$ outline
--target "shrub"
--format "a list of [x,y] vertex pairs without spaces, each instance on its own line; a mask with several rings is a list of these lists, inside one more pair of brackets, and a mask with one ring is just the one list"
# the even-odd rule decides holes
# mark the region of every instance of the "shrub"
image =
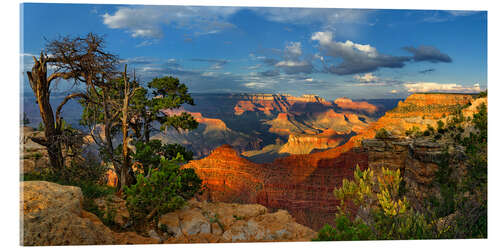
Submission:
[[391,137],[390,133],[384,128],[382,128],[376,132],[375,138],[380,139],[386,139]]
[[159,140],[154,139],[148,142],[137,141],[135,144],[136,149],[135,153],[130,154],[132,158],[135,162],[139,162],[139,169],[145,176],[149,176],[150,169],[159,165],[162,157],[168,160],[175,159],[179,153],[183,158],[186,161],[192,160],[193,153],[187,150],[182,146],[178,144],[164,144]]
[[487,90],[484,91],[479,93],[477,97],[480,98],[488,97],[487,96]]
[[[361,171],[357,165],[354,175],[354,180],[350,180],[344,179],[341,187],[334,190],[335,197],[340,200],[339,212],[336,214],[335,227],[326,224],[318,233],[318,237],[312,240],[357,240],[380,239],[413,239],[434,238],[438,235],[433,224],[429,223],[424,216],[413,211],[410,207],[406,197],[400,195],[400,190],[402,179],[399,170],[395,171],[383,168],[380,174],[376,177],[373,171],[369,169]],[[348,204],[354,204],[354,210],[358,212],[356,217],[350,215]]]
[[359,218],[352,221],[344,214],[337,214],[335,221],[335,228],[327,224],[319,230],[316,238],[312,239],[314,241],[335,241],[358,240],[369,240],[374,239],[373,233],[368,226]]
[[148,220],[157,214],[162,214],[167,213],[179,208],[184,205],[185,201],[191,198],[196,194],[201,193],[202,181],[196,174],[193,169],[180,169],[180,163],[185,161],[179,153],[175,159],[168,160],[163,157],[160,160],[160,164],[156,168],[151,170],[150,176],[146,177],[142,174],[137,175],[137,183],[125,189],[127,205],[134,220],[139,221]]

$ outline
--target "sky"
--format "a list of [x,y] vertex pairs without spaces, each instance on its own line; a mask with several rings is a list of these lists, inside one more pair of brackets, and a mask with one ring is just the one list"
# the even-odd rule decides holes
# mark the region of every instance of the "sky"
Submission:
[[[404,10],[341,9],[321,8],[268,8],[119,5],[43,4],[21,4],[21,34],[22,90],[30,92],[29,84],[23,75],[32,67],[32,56],[39,54],[49,40],[68,35],[73,36],[84,35],[91,32],[104,36],[107,50],[119,56],[120,62],[135,70],[139,79],[145,83],[156,77],[175,76],[188,86],[190,93],[285,93],[294,95],[315,94],[330,99],[346,96],[355,99],[402,98],[414,92],[477,92],[487,88],[487,13],[482,11]],[[66,91],[74,85],[60,81],[53,92]]]

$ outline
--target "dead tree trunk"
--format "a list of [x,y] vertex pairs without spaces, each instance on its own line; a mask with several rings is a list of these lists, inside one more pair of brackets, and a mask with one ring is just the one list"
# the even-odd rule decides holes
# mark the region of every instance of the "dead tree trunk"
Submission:
[[47,63],[49,58],[42,52],[38,60],[34,56],[33,58],[35,63],[31,72],[27,72],[30,85],[36,97],[41,116],[45,129],[44,133],[45,135],[45,139],[32,139],[36,142],[46,147],[47,147],[48,155],[51,166],[56,170],[62,169],[64,163],[61,146],[59,139],[60,133],[60,129],[56,127],[53,110],[50,101],[50,83],[59,75],[53,74],[48,78],[47,75]]
[[127,72],[127,65],[125,65],[125,69],[123,74],[124,82],[123,102],[121,111],[122,115],[121,119],[122,125],[122,133],[123,137],[122,140],[122,154],[123,160],[121,170],[121,174],[120,178],[121,180],[121,184],[120,191],[126,186],[132,185],[135,180],[130,164],[130,159],[128,145],[128,135],[129,123],[128,119],[129,107],[129,100],[134,92],[130,87],[130,84],[128,80],[126,70]]

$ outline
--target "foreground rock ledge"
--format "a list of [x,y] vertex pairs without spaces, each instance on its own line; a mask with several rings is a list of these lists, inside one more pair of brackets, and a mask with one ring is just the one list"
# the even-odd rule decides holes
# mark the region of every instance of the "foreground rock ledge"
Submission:
[[21,183],[21,190],[22,194],[21,199],[20,209],[22,229],[21,234],[21,244],[28,246],[78,245],[128,244],[155,244],[160,242],[158,240],[141,236],[134,232],[117,233],[112,231],[103,224],[96,215],[85,211],[82,208],[83,195],[79,187],[65,186],[49,182],[41,181],[26,181]]
[[238,204],[201,202],[190,200],[184,208],[164,215],[160,219],[158,225],[158,231],[163,233],[163,237],[168,237],[167,243],[204,243],[227,242],[250,242],[283,241],[309,241],[317,235],[312,229],[295,222],[292,216],[286,210],[279,210],[273,213],[268,213],[267,208],[261,205],[255,204]]
[[101,222],[97,216],[82,209],[83,195],[79,187],[66,186],[44,181],[26,181],[21,184],[21,244],[27,246],[84,245],[129,244],[186,243],[243,242],[268,241],[309,241],[317,235],[312,229],[296,223],[292,216],[284,209],[270,214],[265,206],[254,204],[236,204],[199,202],[192,199],[181,209],[161,216],[156,230],[151,230],[150,235],[157,235],[153,238],[144,237],[134,232],[117,233],[112,231]]

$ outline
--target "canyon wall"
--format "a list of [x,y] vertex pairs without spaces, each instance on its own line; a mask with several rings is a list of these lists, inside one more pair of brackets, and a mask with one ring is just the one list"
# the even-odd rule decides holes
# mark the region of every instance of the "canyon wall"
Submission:
[[[206,199],[229,202],[258,203],[270,208],[279,208],[286,209],[301,223],[317,230],[325,224],[333,221],[338,202],[333,195],[333,190],[341,185],[342,179],[351,179],[356,165],[363,169],[370,167],[378,171],[383,167],[401,170],[409,190],[413,190],[409,195],[411,199],[418,199],[432,191],[428,185],[437,167],[443,145],[426,141],[414,141],[408,138],[373,139],[378,129],[385,128],[396,135],[410,126],[418,126],[424,129],[430,122],[434,124],[442,117],[450,114],[459,106],[472,102],[472,95],[428,94],[414,94],[396,108],[377,121],[360,130],[345,143],[340,146],[323,151],[307,154],[292,155],[280,158],[271,163],[257,164],[240,157],[237,152],[227,146],[220,147],[206,158],[188,163],[184,167],[194,168],[207,185]],[[424,122],[408,122],[417,115],[426,117]],[[420,108],[416,111],[407,111],[407,106]]]
[[397,107],[387,113],[377,121],[377,128],[381,128],[383,127],[397,135],[403,135],[406,130],[416,127],[423,131],[429,126],[427,125],[435,127],[438,120],[445,120],[447,116],[451,115],[463,106],[469,104],[473,101],[473,95],[467,94],[451,94],[424,93],[420,94],[412,94],[404,101],[399,102]]

